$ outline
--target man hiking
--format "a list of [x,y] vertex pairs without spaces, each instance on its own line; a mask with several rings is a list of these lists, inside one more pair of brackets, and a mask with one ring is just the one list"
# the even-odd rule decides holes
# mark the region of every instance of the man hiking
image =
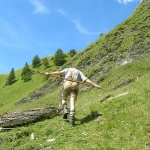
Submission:
[[44,75],[48,76],[55,75],[59,76],[64,77],[63,89],[62,96],[62,101],[63,115],[63,119],[67,119],[68,112],[67,109],[67,97],[70,96],[70,121],[71,125],[74,125],[75,121],[75,101],[77,100],[78,90],[79,92],[78,86],[80,82],[85,83],[99,89],[102,87],[98,85],[93,82],[86,77],[85,76],[82,72],[75,67],[70,67],[72,68],[66,68],[60,71],[52,72],[45,72]]

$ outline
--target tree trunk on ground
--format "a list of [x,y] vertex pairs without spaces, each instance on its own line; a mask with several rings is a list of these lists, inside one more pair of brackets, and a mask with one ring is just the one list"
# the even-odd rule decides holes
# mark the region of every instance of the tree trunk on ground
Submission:
[[10,112],[6,113],[0,117],[0,127],[6,128],[10,128],[18,126],[27,125],[31,123],[34,123],[40,121],[44,119],[53,117],[59,114],[60,114],[60,110],[57,109],[53,107],[51,108],[39,108],[28,110],[22,111],[18,111]]

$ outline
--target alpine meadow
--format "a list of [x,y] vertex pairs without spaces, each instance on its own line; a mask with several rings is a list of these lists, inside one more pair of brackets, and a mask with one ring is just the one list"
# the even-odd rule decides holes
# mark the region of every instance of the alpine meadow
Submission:
[[[0,74],[0,113],[1,117],[0,122],[0,150],[45,150],[49,149],[54,150],[136,150],[146,150],[150,149],[150,0],[143,0],[134,11],[130,17],[117,26],[107,34],[102,34],[99,39],[90,44],[82,51],[78,51],[72,56],[69,52],[64,55],[65,60],[63,65],[56,65],[54,62],[54,56],[47,56],[43,62],[48,63],[47,67],[42,63],[33,69],[32,64],[27,65],[31,70],[31,75],[30,80],[24,82],[21,75],[24,68],[15,71],[15,81],[9,85],[5,85],[7,77],[8,79],[9,74]],[[62,119],[62,115],[59,111],[61,108],[60,104],[62,88],[62,80],[58,78],[52,77],[47,78],[41,74],[37,74],[37,70],[41,72],[48,72],[60,70],[72,66],[76,66],[90,79],[105,89],[97,89],[80,83],[78,99],[76,103],[76,118],[75,125],[73,128],[68,121]],[[2,124],[4,116],[12,112],[18,112],[32,110],[44,109],[45,108],[50,108],[54,109],[59,113],[56,113],[51,116],[43,118],[27,124],[5,128]],[[15,118],[11,118],[10,123]]]

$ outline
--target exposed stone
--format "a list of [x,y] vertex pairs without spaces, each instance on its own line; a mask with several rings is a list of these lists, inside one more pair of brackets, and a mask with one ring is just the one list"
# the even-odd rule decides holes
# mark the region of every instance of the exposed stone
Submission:
[[29,95],[23,98],[14,105],[20,105],[24,103],[27,103],[35,101],[41,98],[47,94],[55,90],[61,83],[60,81],[55,81],[53,84],[52,80],[49,80],[49,81],[39,88],[32,92],[28,94]]

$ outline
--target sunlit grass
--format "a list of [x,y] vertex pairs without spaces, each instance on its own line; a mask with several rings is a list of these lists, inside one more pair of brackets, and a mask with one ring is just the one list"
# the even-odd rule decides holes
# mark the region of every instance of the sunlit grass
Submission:
[[[114,71],[107,74],[110,78],[108,78],[99,84],[109,89],[105,90],[102,90],[91,88],[86,92],[79,95],[76,104],[76,118],[77,118],[75,127],[71,127],[70,123],[63,120],[61,115],[55,116],[51,118],[32,124],[28,126],[18,127],[8,132],[0,132],[0,138],[1,144],[5,150],[12,148],[12,149],[21,150],[26,149],[26,150],[50,148],[48,149],[68,149],[72,150],[81,149],[113,149],[117,150],[121,149],[125,150],[127,149],[140,150],[146,148],[145,143],[149,141],[149,125],[150,123],[148,118],[150,118],[149,106],[150,86],[148,82],[150,75],[150,73],[146,66],[140,68],[141,64],[145,64],[149,65],[148,61],[149,58],[136,62],[125,66],[120,69]],[[0,102],[8,106],[6,107],[2,106],[2,111],[11,110],[22,110],[40,107],[47,107],[53,105],[57,108],[60,101],[57,98],[58,93],[61,91],[61,86],[52,93],[47,94],[46,96],[34,102],[25,104],[18,106],[14,106],[14,102],[16,102],[18,98],[15,99],[15,94],[12,95],[13,100],[8,100],[8,104],[4,101]],[[140,73],[140,69],[143,73],[142,76],[135,80],[135,81],[115,90],[111,90],[111,88],[125,81],[126,79],[134,77]],[[13,84],[14,91],[18,89],[17,84],[26,84],[23,89],[26,89],[29,84],[31,90],[32,83],[37,83],[33,81],[37,78],[39,83],[35,85],[39,86],[43,81],[41,76],[35,75],[35,79],[30,83],[18,83]],[[100,100],[108,94],[113,95],[109,99],[101,103]],[[11,87],[7,87],[7,94],[11,92]],[[34,134],[34,140],[31,140],[31,134]],[[53,142],[49,142],[46,140],[53,140]],[[81,85],[80,89],[85,86]]]
[[[78,66],[85,74],[104,88],[104,90],[92,88],[80,94],[76,103],[76,118],[77,118],[75,127],[70,126],[69,120],[63,120],[61,115],[57,115],[27,126],[17,127],[9,131],[4,132],[0,132],[0,150],[37,150],[41,149],[64,150],[131,150],[146,150],[150,148],[145,144],[150,142],[150,104],[149,100],[150,94],[150,86],[149,82],[150,76],[150,57],[146,57],[140,60],[125,65],[115,69],[116,54],[122,53],[122,58],[126,58],[131,52],[131,48],[134,42],[138,42],[142,41],[149,44],[149,30],[145,30],[149,28],[149,24],[142,20],[146,17],[142,17],[137,13],[138,18],[134,17],[135,23],[132,22],[132,16],[122,24],[118,26],[108,34],[104,35],[96,41],[88,46],[84,51],[78,52],[72,59],[67,53],[66,64],[62,67],[71,66]],[[16,82],[10,86],[3,87],[4,84],[8,75],[0,75],[0,115],[8,111],[28,110],[34,108],[43,108],[51,106],[55,106],[57,109],[60,102],[58,95],[62,89],[61,85],[56,89],[36,101],[19,105],[14,104],[27,96],[47,82],[44,77],[35,71],[40,70],[41,72],[50,71],[54,71],[62,69],[61,67],[56,67],[51,59],[49,68],[45,69],[43,65],[36,69],[31,68],[35,72],[32,76],[32,80],[28,82],[23,82],[20,77],[21,70],[16,70]],[[142,35],[148,35],[145,40],[141,35],[139,38],[135,38],[140,34],[140,29],[146,28],[142,31]],[[143,12],[143,9],[148,9],[149,4],[144,7],[140,6],[139,12]],[[108,95],[112,95],[109,98],[102,102],[99,101]],[[54,85],[57,79],[53,78],[51,84]],[[136,49],[138,53],[142,53],[142,49]],[[147,53],[143,50],[143,58]],[[80,85],[80,89],[86,86]],[[146,15],[149,16],[148,10]],[[141,24],[139,18],[139,17],[141,17]],[[53,56],[49,56],[50,60]],[[34,136],[31,140],[31,135]],[[134,23],[138,24],[136,27]],[[136,28],[140,28],[137,31]]]

